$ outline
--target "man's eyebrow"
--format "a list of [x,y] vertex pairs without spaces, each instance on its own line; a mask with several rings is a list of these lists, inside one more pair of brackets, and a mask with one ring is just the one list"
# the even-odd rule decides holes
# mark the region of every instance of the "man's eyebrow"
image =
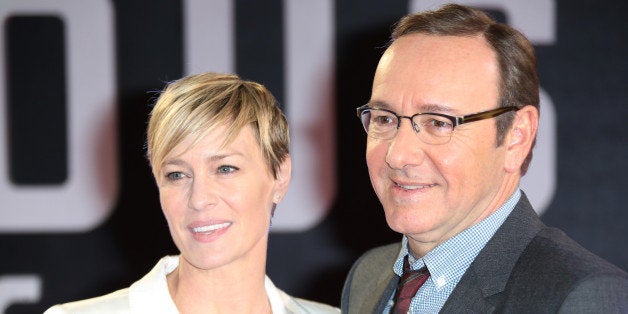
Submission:
[[[424,104],[416,106],[418,109],[416,113],[451,113],[454,111],[449,107],[444,105],[438,104]],[[390,110],[393,111],[388,103],[381,101],[370,101],[367,105],[371,107]]]
[[420,107],[423,113],[424,112],[443,113],[452,113],[453,111],[450,107],[438,104],[426,104],[421,106]]
[[369,101],[367,104],[369,107],[385,109],[391,110],[391,105],[390,107],[387,103],[380,101]]

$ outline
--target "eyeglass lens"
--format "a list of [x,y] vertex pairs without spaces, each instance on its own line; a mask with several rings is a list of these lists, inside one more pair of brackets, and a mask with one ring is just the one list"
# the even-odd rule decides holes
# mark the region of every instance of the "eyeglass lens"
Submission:
[[[438,115],[430,114],[419,114],[412,117],[412,127],[422,140],[431,144],[442,144],[448,142],[454,127],[450,119]],[[394,137],[401,126],[399,119],[407,118],[410,121],[410,117],[399,117],[392,113],[384,110],[374,109],[363,110],[361,117],[361,121],[366,131],[371,137],[381,139],[390,139]]]

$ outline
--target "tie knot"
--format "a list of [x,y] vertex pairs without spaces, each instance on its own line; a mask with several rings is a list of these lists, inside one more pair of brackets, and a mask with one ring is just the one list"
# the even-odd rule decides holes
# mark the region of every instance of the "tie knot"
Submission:
[[426,266],[424,266],[421,268],[417,270],[413,270],[410,265],[408,258],[408,256],[406,256],[404,260],[403,269],[403,273],[400,282],[400,286],[406,285],[407,284],[411,281],[421,277],[425,277],[429,276],[429,272]]
[[406,313],[408,310],[412,299],[419,289],[425,282],[429,276],[429,272],[426,266],[423,267],[418,270],[412,270],[409,264],[407,255],[404,261],[403,273],[399,282],[395,298],[394,313]]

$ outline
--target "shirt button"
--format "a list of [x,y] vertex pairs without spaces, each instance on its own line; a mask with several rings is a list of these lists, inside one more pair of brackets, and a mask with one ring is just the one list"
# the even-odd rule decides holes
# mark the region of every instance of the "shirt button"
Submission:
[[447,281],[444,277],[440,277],[436,279],[435,283],[438,288],[442,287],[442,286],[446,285]]

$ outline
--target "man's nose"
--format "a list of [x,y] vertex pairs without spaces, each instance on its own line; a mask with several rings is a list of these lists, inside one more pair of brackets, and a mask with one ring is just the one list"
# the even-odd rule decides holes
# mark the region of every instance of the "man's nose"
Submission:
[[394,169],[402,169],[407,166],[418,165],[422,163],[425,156],[423,149],[423,145],[425,145],[419,137],[415,125],[414,127],[411,119],[407,117],[402,117],[400,120],[400,124],[395,136],[390,141],[386,159],[387,164]]

